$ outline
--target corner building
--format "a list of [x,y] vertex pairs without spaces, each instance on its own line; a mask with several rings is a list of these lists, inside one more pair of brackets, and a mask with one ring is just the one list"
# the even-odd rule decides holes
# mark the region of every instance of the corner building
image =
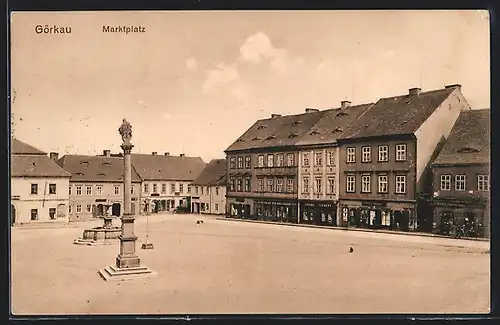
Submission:
[[272,114],[271,118],[259,120],[255,123],[226,150],[228,183],[226,196],[227,202],[227,217],[247,218],[298,223],[298,162],[299,158],[297,143],[323,116],[326,112],[308,109],[305,113],[296,115],[282,116],[278,114]]

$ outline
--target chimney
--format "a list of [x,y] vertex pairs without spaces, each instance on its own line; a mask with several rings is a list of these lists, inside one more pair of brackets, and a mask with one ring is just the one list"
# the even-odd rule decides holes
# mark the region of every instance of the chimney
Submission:
[[305,111],[307,113],[317,112],[320,110],[318,109],[310,108],[306,108]]
[[110,150],[103,150],[103,156],[108,157],[110,157]]
[[152,152],[152,155],[155,156],[157,155],[157,152]]
[[456,88],[458,88],[461,92],[461,85],[459,84],[453,84],[451,85],[447,85],[446,84],[445,89]]
[[413,88],[409,89],[409,95],[413,96],[414,95],[419,95],[421,92],[421,88]]
[[170,156],[170,153],[169,152],[165,152],[164,155],[165,156]]
[[281,117],[281,114],[271,114],[271,118],[274,118]]
[[341,109],[346,109],[344,108],[350,107],[351,103],[350,101],[341,101]]
[[56,161],[58,158],[58,153],[56,152],[50,152],[50,159],[54,161]]
[[181,152],[180,157],[185,157],[185,155],[186,154],[182,153]]

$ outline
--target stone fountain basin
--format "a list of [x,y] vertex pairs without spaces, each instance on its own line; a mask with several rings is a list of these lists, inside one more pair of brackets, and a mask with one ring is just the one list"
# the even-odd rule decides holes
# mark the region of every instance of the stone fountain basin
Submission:
[[83,235],[83,239],[94,240],[114,239],[118,239],[121,234],[121,228],[119,227],[112,227],[108,228],[100,227],[94,227],[96,228],[88,229],[84,230]]

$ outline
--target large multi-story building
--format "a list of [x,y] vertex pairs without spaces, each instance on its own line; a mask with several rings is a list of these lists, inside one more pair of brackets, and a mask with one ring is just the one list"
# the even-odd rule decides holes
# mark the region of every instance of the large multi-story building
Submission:
[[186,157],[183,153],[179,156],[172,156],[167,152],[162,155],[158,155],[156,151],[151,154],[131,154],[131,162],[133,167],[140,177],[142,181],[141,199],[141,213],[156,213],[162,211],[171,211],[180,206],[187,206],[191,190],[191,184],[206,166],[205,162],[199,157]]
[[[346,226],[394,228],[402,230],[416,230],[420,224],[417,215],[417,201],[419,194],[425,191],[430,169],[429,165],[441,144],[448,136],[461,111],[471,110],[462,94],[460,85],[452,85],[438,90],[423,92],[418,88],[413,88],[405,95],[380,99],[373,105],[339,137],[340,149],[340,171],[341,177],[340,186],[341,224]],[[421,225],[428,222],[423,214],[420,221]]]
[[458,234],[460,228],[468,235],[489,237],[490,211],[490,109],[465,111],[461,113],[441,151],[432,164],[433,176],[433,192],[429,201],[433,212],[433,225],[432,230],[443,234]]
[[306,109],[306,113],[296,115],[282,116],[278,114],[272,114],[271,118],[259,120],[242,135],[226,150],[228,182],[227,195],[227,214],[231,216],[297,222],[298,203],[298,150],[296,144],[323,116],[326,112],[313,109]]
[[352,106],[349,101],[341,101],[341,108],[327,110],[323,116],[297,143],[299,150],[298,189],[299,211],[299,222],[304,223],[336,226],[338,222],[337,218],[338,214],[337,207],[339,192],[340,171],[339,166],[339,149],[337,140],[351,124],[357,120],[372,104],[367,104]]
[[[16,139],[12,139],[11,146],[11,221],[12,225],[38,222],[68,222],[68,212],[69,198],[67,189],[69,184],[70,174],[59,166],[42,151]],[[51,153],[52,158],[55,154]]]
[[[124,211],[123,206],[123,181],[124,183],[123,157],[119,156],[111,156],[109,150],[104,150],[104,154],[100,156],[70,155],[66,155],[57,160],[58,165],[71,174],[69,185],[65,191],[69,196],[69,211],[70,221],[85,220],[105,215],[122,216]],[[138,214],[141,194],[141,180],[138,174],[132,169],[131,174],[132,180],[131,195],[131,213]],[[57,159],[56,153],[54,158]]]
[[226,210],[226,185],[227,181],[226,168],[227,168],[226,159],[213,159],[208,163],[199,176],[195,179],[191,185],[191,192],[190,211],[194,213],[209,214],[225,214]]

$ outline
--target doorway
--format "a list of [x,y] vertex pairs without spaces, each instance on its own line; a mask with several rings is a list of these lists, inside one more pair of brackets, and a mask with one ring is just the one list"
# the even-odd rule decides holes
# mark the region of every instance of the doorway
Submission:
[[120,213],[121,207],[119,203],[113,203],[112,208],[112,215],[115,216],[120,216]]

